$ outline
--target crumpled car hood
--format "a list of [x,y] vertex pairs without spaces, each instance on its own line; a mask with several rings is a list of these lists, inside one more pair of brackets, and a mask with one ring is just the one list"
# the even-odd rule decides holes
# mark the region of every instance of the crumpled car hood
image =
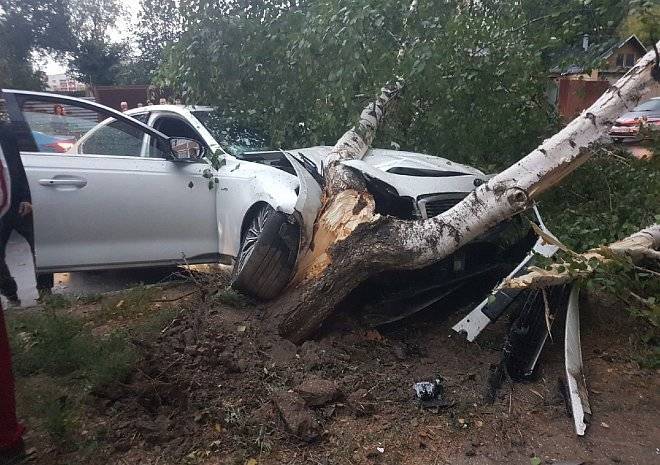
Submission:
[[[385,149],[370,149],[363,159],[364,162],[381,170],[386,172],[393,168],[413,168],[443,171],[459,172],[467,175],[480,176],[484,176],[484,173],[477,169],[451,161],[441,157],[433,156],[410,152]],[[289,150],[294,154],[301,153],[318,167],[320,167],[322,162],[327,156],[333,147],[330,146],[318,146],[308,148]]]

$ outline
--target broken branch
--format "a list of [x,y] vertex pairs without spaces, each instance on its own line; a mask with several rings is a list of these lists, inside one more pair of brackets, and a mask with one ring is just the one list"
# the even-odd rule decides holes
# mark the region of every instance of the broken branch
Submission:
[[583,264],[584,268],[578,270],[570,268],[565,264],[557,263],[551,265],[547,268],[530,267],[529,273],[503,281],[499,288],[517,289],[542,288],[564,284],[578,278],[586,278],[595,272],[593,261],[604,264],[612,262],[614,258],[630,258],[634,264],[640,263],[648,260],[660,263],[660,254],[657,250],[660,246],[660,224],[655,224],[628,237],[607,246],[592,249],[582,254],[576,254],[571,258]]

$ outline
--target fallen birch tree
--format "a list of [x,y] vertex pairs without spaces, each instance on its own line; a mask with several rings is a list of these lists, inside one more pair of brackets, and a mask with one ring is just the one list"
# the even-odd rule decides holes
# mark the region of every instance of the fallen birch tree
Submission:
[[[596,263],[607,264],[616,259],[630,259],[633,264],[644,264],[648,262],[656,266],[660,265],[660,224],[655,224],[631,235],[621,240],[608,245],[592,249],[584,253],[578,254],[567,249],[559,244],[569,255],[570,262],[582,264],[581,268],[577,268],[568,263],[555,263],[546,268],[530,267],[527,274],[504,280],[498,288],[517,289],[537,289],[564,284],[580,278],[587,278],[595,272]],[[548,238],[551,242],[554,239]]]
[[386,85],[378,98],[363,111],[357,125],[343,135],[334,147],[324,167],[325,181],[322,203],[309,248],[300,259],[297,273],[289,288],[274,304],[271,311],[277,320],[280,333],[294,342],[300,342],[311,336],[334,310],[336,305],[364,280],[382,271],[392,269],[418,269],[443,259],[497,224],[529,208],[540,195],[557,184],[589,158],[588,147],[602,136],[618,116],[645,98],[659,93],[658,84],[654,78],[654,52],[649,52],[624,76],[612,86],[587,110],[521,160],[477,188],[458,204],[440,215],[426,220],[408,221],[376,214],[374,197],[368,192],[363,179],[342,162],[349,160],[359,160],[365,155],[386,113],[403,89],[403,82],[399,81]]

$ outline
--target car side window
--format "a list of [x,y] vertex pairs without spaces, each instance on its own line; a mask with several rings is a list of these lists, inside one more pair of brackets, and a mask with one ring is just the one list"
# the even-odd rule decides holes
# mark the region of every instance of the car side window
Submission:
[[[191,125],[181,118],[175,116],[159,115],[153,124],[154,129],[155,129],[167,136],[173,138],[184,138],[196,140],[201,144],[206,145],[203,139]],[[160,156],[154,153],[154,148],[150,147],[150,157],[158,157]]]
[[[111,114],[103,111],[65,103],[55,103],[33,99],[22,101],[21,110],[25,121],[29,127],[39,152],[68,154],[73,155],[105,155],[141,157],[142,141],[146,134],[143,130],[122,120],[114,118]],[[160,143],[153,149],[164,158],[166,153]]]

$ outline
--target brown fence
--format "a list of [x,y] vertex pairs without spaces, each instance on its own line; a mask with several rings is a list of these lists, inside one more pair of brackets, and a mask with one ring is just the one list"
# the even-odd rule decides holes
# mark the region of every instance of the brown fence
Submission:
[[125,100],[128,104],[129,109],[137,107],[138,102],[146,105],[147,100],[148,86],[144,85],[135,85],[131,86],[93,86],[92,90],[97,102],[120,111],[120,103]]
[[605,80],[589,81],[585,80],[559,79],[559,86],[558,111],[564,121],[571,120],[596,101],[610,86],[609,82]]

